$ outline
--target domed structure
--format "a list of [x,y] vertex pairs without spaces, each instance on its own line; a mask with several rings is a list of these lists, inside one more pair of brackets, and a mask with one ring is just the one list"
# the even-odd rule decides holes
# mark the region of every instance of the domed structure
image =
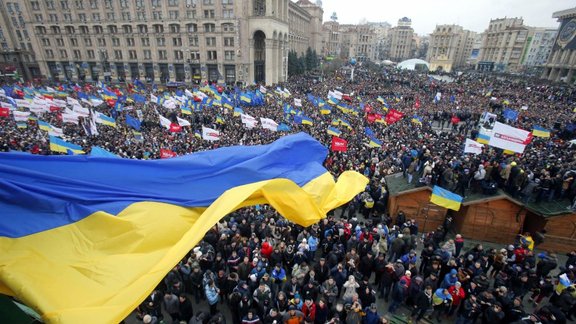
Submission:
[[424,70],[428,72],[430,64],[427,62],[423,60],[419,59],[410,59],[401,62],[397,64],[397,68],[399,69],[408,70],[415,70],[420,71]]

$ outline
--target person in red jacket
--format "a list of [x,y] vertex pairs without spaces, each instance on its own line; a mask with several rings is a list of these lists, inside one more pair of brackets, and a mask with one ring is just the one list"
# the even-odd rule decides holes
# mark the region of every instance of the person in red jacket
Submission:
[[308,324],[312,324],[315,322],[316,312],[316,305],[313,301],[312,299],[306,299],[304,304],[302,307],[302,312],[304,316],[305,323]]
[[455,311],[459,308],[460,305],[464,300],[466,296],[465,291],[461,286],[461,282],[456,282],[455,285],[451,286],[447,289],[451,296],[452,294],[452,303],[449,311],[448,314],[449,317],[453,315]]
[[273,253],[274,249],[270,243],[266,241],[265,240],[262,244],[260,252],[261,252],[262,256],[266,258],[266,259],[270,259],[270,255]]

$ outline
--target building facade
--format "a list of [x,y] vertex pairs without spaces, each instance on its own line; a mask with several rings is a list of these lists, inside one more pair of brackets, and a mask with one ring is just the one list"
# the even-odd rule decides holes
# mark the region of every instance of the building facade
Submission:
[[309,47],[317,53],[321,53],[322,33],[322,27],[323,11],[320,3],[313,3],[308,0],[300,0],[296,2],[289,1],[289,41],[290,49],[296,51],[299,55],[304,53]]
[[[29,40],[25,50],[32,55],[40,74],[48,78],[60,80],[78,80],[93,81],[100,80],[119,81],[137,79],[159,82],[177,81],[190,82],[218,81],[231,84],[260,82],[270,84],[284,81],[287,77],[287,58],[290,45],[301,46],[303,41],[309,46],[317,46],[309,42],[317,41],[322,17],[321,9],[300,10],[289,0],[70,0],[47,1],[4,1],[2,16],[10,15],[9,8],[19,4],[18,24],[24,26],[21,33],[24,39],[26,30]],[[291,35],[308,35],[307,39],[292,42]],[[2,32],[6,34],[5,25],[11,23],[11,19],[3,19]],[[20,44],[7,46],[11,49],[21,49]],[[309,12],[320,14],[319,18],[311,16]],[[297,13],[299,18],[291,18],[290,14]],[[290,34],[290,27],[299,29]],[[298,22],[291,26],[290,21]]]
[[526,68],[541,67],[546,63],[554,45],[557,33],[557,29],[551,28],[532,28],[529,34],[525,51],[523,57],[522,63]]
[[555,12],[552,17],[557,18],[560,23],[560,27],[549,57],[541,77],[549,80],[565,82],[572,84],[576,83],[575,70],[576,72],[576,8],[572,8],[563,11]]
[[441,71],[450,72],[455,69],[463,67],[466,65],[472,53],[474,42],[476,38],[476,33],[463,29],[463,27],[456,25],[439,25],[430,36],[430,41],[427,54],[426,59],[430,64],[430,71]]
[[484,71],[515,72],[521,70],[522,57],[527,41],[530,30],[530,28],[524,25],[522,18],[502,18],[490,20],[488,29],[484,32],[478,60],[477,69]]
[[414,30],[411,26],[411,19],[404,17],[399,20],[397,26],[390,29],[389,34],[390,40],[389,55],[388,60],[398,62],[415,57],[416,45]]

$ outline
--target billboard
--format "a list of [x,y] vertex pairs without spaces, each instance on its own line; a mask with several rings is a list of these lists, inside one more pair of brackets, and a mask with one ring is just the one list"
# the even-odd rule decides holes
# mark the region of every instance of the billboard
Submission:
[[560,49],[565,49],[576,50],[576,18],[569,18],[571,19],[566,19],[562,21],[556,40],[553,51]]

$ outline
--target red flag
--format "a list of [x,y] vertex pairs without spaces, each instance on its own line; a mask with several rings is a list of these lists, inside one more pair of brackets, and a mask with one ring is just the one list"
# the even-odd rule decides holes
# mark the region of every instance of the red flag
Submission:
[[452,116],[451,120],[452,124],[457,124],[461,121],[460,120],[455,114],[454,116]]
[[10,109],[8,108],[0,107],[0,117],[9,117]]
[[529,132],[527,137],[524,141],[523,144],[526,145],[530,144],[533,138],[533,136],[532,132]]
[[170,150],[166,149],[161,149],[160,151],[160,155],[161,159],[171,158],[176,156],[178,155],[174,152]]
[[347,151],[347,141],[338,137],[334,136],[332,138],[332,142],[331,147],[332,151],[336,151],[345,152]]
[[50,112],[56,112],[60,111],[60,107],[54,106],[50,106]]
[[194,102],[202,102],[202,99],[200,97],[196,96],[194,96],[193,99]]
[[414,108],[418,109],[419,107],[420,109],[420,99],[418,98],[417,97],[414,105]]
[[349,95],[345,94],[343,95],[342,96],[342,100],[344,100],[350,102],[351,102],[351,97]]
[[179,124],[175,123],[171,123],[169,131],[172,132],[181,132],[182,128]]
[[372,111],[372,107],[368,104],[367,103],[364,107],[364,111],[368,113],[370,113]]
[[385,120],[388,125],[392,124],[399,121],[404,115],[404,114],[394,109],[390,109],[387,115]]

